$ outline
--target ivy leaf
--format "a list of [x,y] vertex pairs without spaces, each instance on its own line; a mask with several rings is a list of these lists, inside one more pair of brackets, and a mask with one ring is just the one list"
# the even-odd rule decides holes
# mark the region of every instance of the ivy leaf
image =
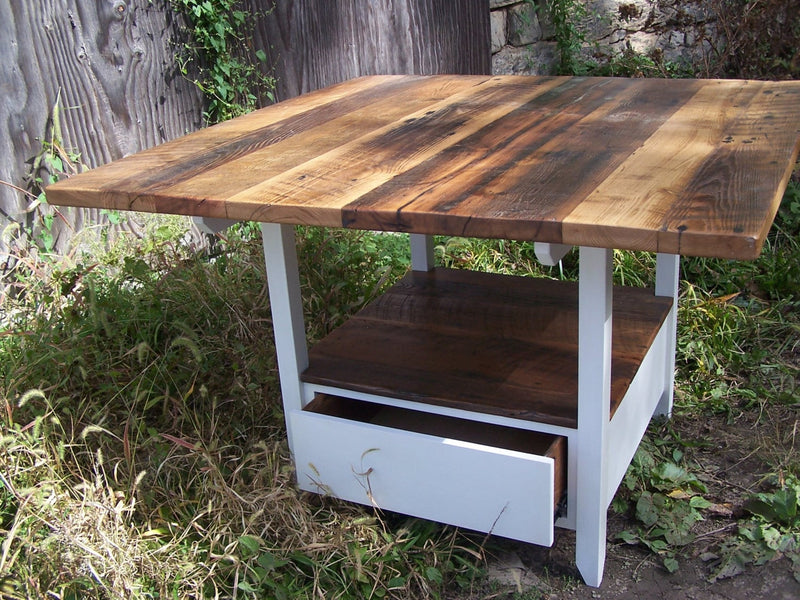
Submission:
[[430,566],[425,569],[425,575],[427,580],[434,583],[441,584],[443,581],[443,577],[441,572],[437,567]]
[[619,533],[618,533],[616,537],[624,542],[628,544],[634,545],[639,543],[639,536],[633,532],[629,530],[625,530]]
[[671,462],[665,462],[657,466],[653,471],[653,475],[666,482],[669,482],[676,485],[685,481],[687,477],[687,473],[685,469]]
[[750,499],[743,504],[743,508],[754,515],[762,518],[767,521],[775,521],[777,518],[777,513],[771,504],[760,498],[755,497]]
[[667,556],[669,557],[664,557],[663,562],[664,567],[666,568],[668,572],[673,573],[677,571],[679,567],[679,564],[676,558],[671,556]]
[[261,542],[258,537],[247,535],[241,535],[238,540],[238,544],[242,551],[242,557],[245,558],[256,555],[259,551]]
[[692,508],[697,509],[706,509],[712,506],[712,503],[703,497],[698,495],[699,496],[694,496],[690,499],[689,503]]
[[660,506],[663,506],[663,502],[658,502],[658,498],[660,494],[653,494],[649,492],[643,492],[636,504],[636,515],[638,519],[648,527],[653,526],[658,520],[660,512]]

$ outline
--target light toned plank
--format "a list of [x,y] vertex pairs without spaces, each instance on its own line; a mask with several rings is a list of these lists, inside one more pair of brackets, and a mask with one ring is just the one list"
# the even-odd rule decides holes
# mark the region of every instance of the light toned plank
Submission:
[[517,239],[741,258],[756,257],[770,225],[800,147],[800,82],[768,82],[497,77],[395,77],[365,78],[300,98],[175,142],[52,187],[54,203],[289,223]]
[[[786,130],[787,119],[766,119],[773,94],[763,95],[763,82],[707,81],[702,88],[651,137],[592,192],[589,197],[564,218],[563,231],[567,243],[666,252],[752,258],[757,254],[763,241],[765,224],[775,213],[762,204],[773,204],[782,187],[769,173],[776,170],[768,162],[783,154],[779,171],[782,177],[792,160],[791,140],[777,139],[780,129]],[[726,140],[738,138],[748,161],[733,161],[724,151]],[[768,185],[763,187],[751,180],[751,187],[742,185],[746,173],[767,175]],[[752,226],[748,229],[730,224],[731,214],[743,210],[743,222]],[[708,173],[711,163],[726,173],[714,183]],[[704,184],[715,183],[714,195],[701,190]],[[742,203],[742,195],[754,199]]]
[[534,86],[513,86],[514,78],[494,77],[463,92],[454,94],[438,103],[411,114],[400,121],[343,144],[335,149],[230,198],[228,202],[228,216],[241,219],[240,213],[248,213],[253,220],[271,220],[341,226],[343,208],[354,200],[457,143],[506,114],[518,108],[534,97],[559,84],[557,80],[539,80]]
[[[656,79],[642,83],[618,78],[564,78],[557,87],[533,99],[520,109],[502,117],[487,127],[415,168],[399,175],[346,208],[343,222],[348,226],[375,229],[409,230],[483,237],[499,237],[557,242],[561,240],[561,221],[593,188],[657,129],[697,84],[692,82],[669,86]],[[623,122],[625,126],[624,135],[618,133]]]
[[[252,151],[245,151],[216,166],[210,167],[172,185],[158,188],[159,196],[192,199],[216,198],[223,199],[234,196],[275,177],[289,169],[298,167],[320,155],[336,149],[345,141],[354,139],[402,119],[411,113],[415,113],[453,94],[469,89],[486,78],[452,77],[405,80],[407,85],[388,88],[379,95],[377,90],[372,101],[349,107],[346,112],[341,110],[343,103],[339,101],[338,110],[327,109],[316,115],[314,122],[309,122],[305,129],[293,125],[288,133],[284,131],[266,146],[254,146]],[[337,165],[330,165],[334,171]]]
[[[154,212],[170,212],[159,207],[155,199],[146,194],[147,189],[160,181],[174,182],[203,171],[212,165],[231,160],[242,147],[252,149],[260,144],[266,146],[275,141],[275,135],[270,136],[270,128],[283,124],[296,134],[302,128],[296,123],[315,111],[323,121],[326,113],[330,119],[331,107],[339,106],[349,98],[351,103],[367,105],[374,101],[376,88],[388,87],[389,94],[398,85],[413,86],[413,80],[398,76],[379,76],[354,80],[262,109],[229,121],[209,127],[103,166],[48,188],[48,194],[54,204],[88,206],[100,208]],[[226,217],[218,211],[206,211],[204,206],[193,201],[192,215],[201,216]]]

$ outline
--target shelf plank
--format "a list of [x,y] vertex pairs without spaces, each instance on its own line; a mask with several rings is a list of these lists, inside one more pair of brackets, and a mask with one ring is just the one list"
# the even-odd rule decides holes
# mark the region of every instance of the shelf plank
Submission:
[[[427,273],[413,272],[310,350],[308,368],[302,375],[303,381],[356,391],[569,427],[577,426],[577,285],[573,283],[444,269]],[[670,308],[672,299],[655,297],[650,290],[635,288],[615,288],[614,327],[612,357],[612,415],[621,401]]]

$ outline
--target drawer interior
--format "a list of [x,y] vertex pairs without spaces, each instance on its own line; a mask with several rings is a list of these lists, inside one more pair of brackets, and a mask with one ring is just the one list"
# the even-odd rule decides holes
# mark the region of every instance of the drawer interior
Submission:
[[565,437],[423,412],[325,394],[318,394],[303,410],[353,421],[373,424],[401,430],[457,440],[534,455],[551,458],[554,462],[554,506],[558,507],[566,488],[567,442]]

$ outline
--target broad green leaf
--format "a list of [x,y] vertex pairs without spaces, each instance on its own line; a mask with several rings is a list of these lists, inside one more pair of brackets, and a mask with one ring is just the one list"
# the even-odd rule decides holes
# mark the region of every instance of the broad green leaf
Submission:
[[247,535],[243,535],[239,537],[238,542],[240,549],[243,551],[242,554],[244,558],[256,555],[259,551],[261,543],[258,537]]
[[702,496],[693,496],[690,500],[690,507],[697,509],[705,509],[710,507],[713,504]]
[[677,571],[679,567],[679,564],[676,558],[670,556],[663,559],[663,563],[668,572],[673,573]]

